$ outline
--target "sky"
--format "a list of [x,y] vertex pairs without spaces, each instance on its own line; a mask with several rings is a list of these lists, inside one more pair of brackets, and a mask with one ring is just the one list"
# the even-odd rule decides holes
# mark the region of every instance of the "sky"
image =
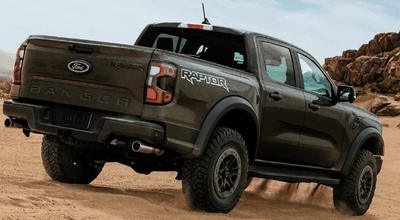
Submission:
[[258,0],[250,0],[246,1],[234,0],[109,0],[59,0],[55,1],[37,0],[0,0],[0,49],[8,53],[16,53],[18,46],[30,35],[45,35],[85,39],[126,44],[133,44],[145,26],[155,22],[178,22],[199,23],[203,22],[202,1],[205,5],[207,19],[214,25],[243,29],[268,35],[291,43],[305,50],[315,57],[322,65],[327,57],[340,56],[344,50],[357,49],[363,44],[368,43],[377,33],[400,32],[400,0],[394,0]]

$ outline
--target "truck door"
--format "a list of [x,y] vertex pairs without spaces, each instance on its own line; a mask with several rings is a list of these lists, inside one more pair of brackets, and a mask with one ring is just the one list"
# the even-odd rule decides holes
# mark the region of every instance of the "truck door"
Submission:
[[305,104],[304,96],[302,90],[296,86],[298,83],[296,79],[290,49],[281,45],[275,44],[260,40],[259,47],[262,54],[261,67],[263,92],[262,97],[261,144],[258,153],[258,159],[269,161],[284,162],[288,163],[293,161],[298,150],[300,137],[300,130],[304,120]]
[[343,139],[345,131],[345,127],[346,117],[345,110],[341,103],[336,104],[333,89],[332,83],[320,68],[309,58],[302,54],[298,53],[298,57],[301,69],[304,88],[304,93],[306,100],[306,110],[304,123],[300,137],[300,146],[294,162],[298,164],[317,166],[328,168],[334,166],[340,154],[343,143]]

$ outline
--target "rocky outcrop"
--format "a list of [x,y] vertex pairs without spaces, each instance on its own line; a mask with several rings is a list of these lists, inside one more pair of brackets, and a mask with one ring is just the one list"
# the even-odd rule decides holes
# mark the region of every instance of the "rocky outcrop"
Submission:
[[[337,85],[345,84],[355,86],[357,92],[357,96],[368,91],[383,93],[394,94],[394,101],[400,101],[400,32],[398,33],[387,33],[377,34],[368,44],[364,44],[357,50],[347,50],[343,52],[341,56],[325,59],[324,68]],[[372,101],[368,110],[379,116],[396,116],[400,115],[400,105],[392,104],[388,99],[383,96],[379,96]]]
[[356,86],[364,86],[372,91],[388,93],[395,93],[400,91],[400,32],[398,33],[386,33],[377,35],[367,44],[362,45],[358,50],[348,50],[343,52],[341,56],[325,59],[324,67],[332,79],[338,82],[342,82],[349,85]]

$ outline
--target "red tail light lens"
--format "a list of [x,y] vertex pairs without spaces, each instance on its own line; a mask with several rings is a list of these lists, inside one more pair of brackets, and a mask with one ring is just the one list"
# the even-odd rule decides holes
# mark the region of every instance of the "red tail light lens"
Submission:
[[25,46],[20,46],[22,47],[19,47],[16,55],[16,59],[14,68],[13,73],[13,83],[18,84],[22,83],[21,82],[21,73],[23,61],[25,49]]
[[176,69],[172,65],[157,63],[152,63],[149,71],[149,75],[146,81],[146,96],[145,101],[148,103],[161,104],[165,104],[171,102],[173,97],[173,93],[175,88],[176,74]]

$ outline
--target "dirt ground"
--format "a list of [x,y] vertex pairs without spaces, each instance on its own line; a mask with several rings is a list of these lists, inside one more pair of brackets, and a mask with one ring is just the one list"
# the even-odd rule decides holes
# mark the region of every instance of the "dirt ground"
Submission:
[[3,123],[6,117],[2,114],[2,99],[0,99],[0,219],[135,219],[286,219],[366,219],[370,220],[383,219],[400,219],[400,140],[399,136],[400,130],[397,126],[400,122],[400,117],[380,117],[381,122],[387,125],[382,129],[385,142],[385,156],[382,170],[378,177],[377,187],[371,207],[365,215],[360,217],[343,216],[335,211],[332,199],[332,189],[328,187],[322,187],[311,197],[311,193],[316,184],[301,183],[298,188],[294,187],[288,189],[288,184],[281,182],[255,179],[243,195],[237,206],[229,214],[214,214],[193,211],[187,206],[182,193],[180,181],[175,180],[176,172],[155,172],[149,175],[138,174],[128,167],[114,163],[106,164],[98,178],[88,185],[63,184],[51,180],[46,173],[42,165],[40,152],[42,136],[35,134],[28,138],[24,136],[21,130],[5,128]]

